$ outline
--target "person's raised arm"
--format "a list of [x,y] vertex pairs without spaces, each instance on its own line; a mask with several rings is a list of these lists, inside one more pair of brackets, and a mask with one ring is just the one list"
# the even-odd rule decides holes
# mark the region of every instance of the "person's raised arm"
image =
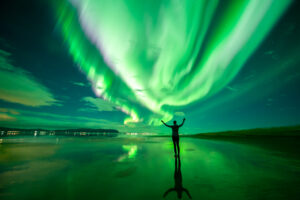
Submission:
[[161,121],[165,126],[170,127],[172,126],[166,124],[162,119]]
[[168,189],[164,194],[163,197],[165,198],[169,192],[174,191],[172,190],[176,191],[175,190],[174,188],[172,188]]
[[185,117],[182,122],[179,126],[179,127],[183,126],[183,125],[185,121]]
[[187,195],[188,195],[191,200],[192,198],[188,190],[184,188],[183,187],[183,191],[185,191]]

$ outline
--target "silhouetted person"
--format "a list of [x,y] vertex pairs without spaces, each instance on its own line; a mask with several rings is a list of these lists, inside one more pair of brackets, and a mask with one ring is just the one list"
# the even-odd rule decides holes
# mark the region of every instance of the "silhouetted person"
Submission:
[[[169,192],[173,191],[177,192],[177,196],[180,200],[182,198],[182,194],[184,191],[188,195],[191,200],[192,198],[188,190],[182,186],[182,180],[181,167],[180,156],[177,157],[175,157],[175,165],[174,180],[175,184],[173,188],[168,189],[164,194],[163,197],[165,198]],[[180,162],[178,163],[177,164],[177,159]]]
[[[176,120],[173,121],[174,125],[173,126],[169,125],[167,125],[162,119],[161,122],[166,126],[172,128],[172,138],[174,147],[175,157],[180,155],[179,140],[179,136],[178,131],[179,127],[180,127],[184,124],[185,120],[185,118],[184,118],[182,123],[179,125],[178,126]],[[178,155],[177,153],[178,151]]]

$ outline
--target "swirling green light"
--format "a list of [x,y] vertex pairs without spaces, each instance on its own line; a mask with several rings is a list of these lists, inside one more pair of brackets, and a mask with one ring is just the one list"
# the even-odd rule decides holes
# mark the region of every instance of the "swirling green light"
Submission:
[[215,94],[225,87],[237,74],[251,55],[263,40],[291,2],[290,0],[234,1],[220,2],[216,0],[190,1],[153,1],[95,0],[83,1],[72,0],[56,6],[59,19],[59,24],[73,59],[92,82],[97,95],[116,104],[119,108],[131,116],[124,123],[143,121],[149,124],[159,124],[160,119],[170,120],[178,107],[182,108]]

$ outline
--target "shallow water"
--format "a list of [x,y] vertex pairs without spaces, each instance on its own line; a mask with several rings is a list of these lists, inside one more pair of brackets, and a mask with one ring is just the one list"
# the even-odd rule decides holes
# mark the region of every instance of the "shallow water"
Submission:
[[[127,199],[162,199],[167,190],[174,187],[175,182],[187,189],[193,199],[298,199],[300,192],[300,158],[281,151],[266,149],[257,146],[225,141],[218,141],[189,138],[182,138],[180,142],[181,148],[180,169],[177,161],[177,170],[175,174],[175,161],[171,139],[162,137],[118,137],[114,138],[98,137],[45,137],[13,137],[0,139],[0,199]],[[178,199],[176,191],[170,191],[164,199]],[[189,199],[186,192],[182,192],[182,199]],[[180,171],[182,176],[182,182],[180,182]]]

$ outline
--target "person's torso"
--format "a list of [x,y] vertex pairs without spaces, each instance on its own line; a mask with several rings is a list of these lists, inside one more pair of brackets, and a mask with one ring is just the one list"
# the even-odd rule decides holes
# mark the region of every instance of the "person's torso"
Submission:
[[178,136],[178,132],[179,126],[177,125],[173,125],[172,128],[172,136]]

